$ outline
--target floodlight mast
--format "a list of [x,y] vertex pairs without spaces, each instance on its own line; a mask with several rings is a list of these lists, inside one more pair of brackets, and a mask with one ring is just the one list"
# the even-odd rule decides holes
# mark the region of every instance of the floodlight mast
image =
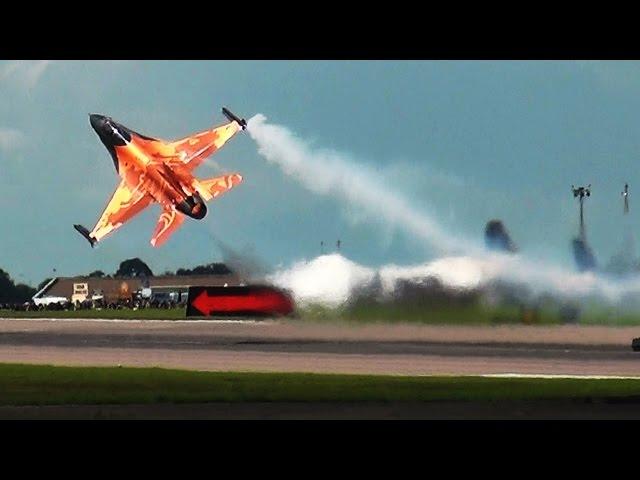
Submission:
[[580,211],[580,238],[583,239],[585,238],[585,229],[584,222],[583,205],[585,197],[590,197],[591,193],[591,183],[586,187],[582,186],[576,187],[572,185],[572,190],[574,197],[579,199]]

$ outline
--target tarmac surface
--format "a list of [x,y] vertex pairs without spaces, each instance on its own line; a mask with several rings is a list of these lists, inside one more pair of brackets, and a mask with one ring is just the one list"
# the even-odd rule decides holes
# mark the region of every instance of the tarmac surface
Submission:
[[200,321],[139,321],[35,319],[0,319],[0,362],[66,365],[93,365],[154,366],[173,368],[219,371],[291,371],[304,372],[421,375],[483,375],[640,376],[640,354],[631,350],[632,337],[640,336],[638,327],[566,326],[433,326],[400,324],[350,325],[263,321],[258,322]]
[[[292,321],[162,321],[35,319],[0,319],[0,362],[100,366],[150,366],[217,371],[279,371],[411,375],[451,375],[640,377],[640,354],[631,350],[632,337],[639,336],[640,328],[589,326],[434,326],[399,324],[354,325],[299,323]],[[331,420],[457,420],[461,419],[504,420],[596,419],[619,420],[640,419],[640,404],[635,397],[631,402],[623,399],[533,401],[388,403],[304,402],[120,405],[0,406],[0,420],[42,419],[91,420],[111,419],[244,420],[264,419]]]

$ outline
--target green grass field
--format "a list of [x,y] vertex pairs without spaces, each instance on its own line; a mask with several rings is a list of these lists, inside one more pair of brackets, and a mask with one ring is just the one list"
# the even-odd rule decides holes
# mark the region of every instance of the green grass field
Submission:
[[[385,304],[363,304],[344,309],[333,309],[317,305],[299,308],[294,321],[346,322],[355,323],[403,323],[465,325],[490,325],[513,324],[551,325],[564,323],[558,310],[552,308],[540,309],[535,312],[513,306],[485,306],[476,304],[464,305],[444,305],[424,306]],[[185,308],[160,309],[151,308],[136,310],[124,309],[120,310],[102,309],[103,310],[35,311],[24,312],[0,309],[0,318],[81,318],[104,319],[143,319],[174,320],[185,319]],[[640,314],[594,304],[585,306],[582,310],[577,323],[587,325],[601,325],[622,326],[640,325]]]
[[[429,324],[477,324],[482,325],[523,323],[522,313],[516,308],[482,308],[477,306],[422,308],[383,305],[379,307],[369,306],[345,310],[333,309],[316,306],[299,309],[295,318],[300,321],[344,322],[359,323],[396,323],[403,322]],[[23,311],[0,310],[0,318],[80,318],[103,319],[142,319],[177,320],[186,318],[184,308],[164,309],[151,309],[131,310],[127,309],[117,310],[105,309],[101,310],[37,311],[21,312]],[[542,314],[528,323],[549,324],[560,323],[552,315]]]
[[199,372],[148,368],[60,367],[34,365],[0,364],[0,405],[197,403],[216,402],[366,402],[374,401],[391,402],[401,401],[422,402],[442,400],[474,401],[511,400],[635,398],[640,402],[640,380],[541,379],[532,378],[438,377],[417,377],[284,373]]

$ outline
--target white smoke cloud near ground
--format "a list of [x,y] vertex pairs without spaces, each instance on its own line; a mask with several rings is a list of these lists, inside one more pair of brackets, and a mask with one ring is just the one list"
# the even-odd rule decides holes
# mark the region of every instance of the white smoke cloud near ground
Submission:
[[608,278],[591,272],[580,273],[567,271],[561,268],[537,263],[522,257],[499,254],[488,254],[481,256],[467,256],[441,257],[425,263],[410,266],[386,265],[376,269],[360,265],[338,254],[334,253],[295,263],[288,268],[280,270],[268,276],[267,280],[292,292],[297,302],[301,304],[322,304],[334,307],[344,304],[357,289],[371,282],[378,275],[384,294],[391,294],[399,281],[410,281],[419,282],[427,278],[436,278],[445,286],[459,290],[480,288],[494,281],[504,281],[528,286],[534,294],[549,293],[563,299],[597,298],[608,302],[618,303],[628,295],[640,295],[640,277],[636,276],[623,279]]
[[346,302],[357,287],[370,281],[376,272],[372,269],[362,266],[349,260],[338,254],[320,256],[310,261],[304,261],[298,262],[288,269],[276,273],[268,277],[270,281],[293,292],[296,301],[303,304],[310,303],[317,303],[332,306],[338,306]]
[[341,198],[365,212],[394,226],[434,247],[442,256],[426,263],[410,266],[388,265],[375,269],[357,264],[338,254],[323,255],[314,259],[301,261],[268,277],[270,281],[292,291],[299,303],[323,303],[336,306],[346,301],[356,288],[370,281],[378,274],[384,291],[391,291],[399,280],[419,280],[434,276],[447,286],[460,289],[476,288],[495,280],[524,284],[537,293],[551,293],[565,297],[597,296],[613,302],[631,294],[640,295],[640,275],[623,278],[610,277],[592,272],[577,273],[555,265],[518,254],[514,255],[486,252],[479,243],[464,239],[446,231],[434,216],[427,214],[415,207],[391,186],[385,184],[367,168],[354,162],[349,155],[327,150],[315,150],[285,127],[268,123],[265,115],[257,114],[248,121],[248,132],[258,146],[258,151],[268,162],[279,166],[285,174],[294,178],[312,192]]

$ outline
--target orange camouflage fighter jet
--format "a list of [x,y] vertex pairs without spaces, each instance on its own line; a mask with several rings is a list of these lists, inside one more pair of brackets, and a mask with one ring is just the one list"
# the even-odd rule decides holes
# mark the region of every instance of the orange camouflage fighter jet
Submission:
[[196,179],[191,172],[239,131],[246,129],[246,122],[223,107],[222,112],[230,121],[226,124],[172,142],[168,142],[143,135],[113,121],[110,117],[94,114],[90,115],[90,123],[111,155],[121,181],[102,215],[91,232],[81,225],[73,225],[90,243],[92,247],[154,202],[159,203],[163,209],[150,243],[156,247],[161,246],[181,224],[186,216],[199,220],[205,217],[207,210],[204,202],[217,197],[240,183],[243,177],[236,173],[203,180]]

